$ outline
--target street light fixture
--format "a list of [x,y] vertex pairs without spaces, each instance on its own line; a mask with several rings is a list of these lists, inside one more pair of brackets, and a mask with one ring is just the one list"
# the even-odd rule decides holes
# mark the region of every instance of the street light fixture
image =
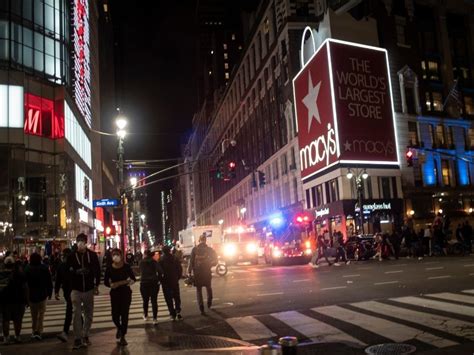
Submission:
[[369,176],[369,175],[365,169],[361,169],[360,171],[357,167],[354,172],[349,168],[346,177],[350,180],[355,177],[356,184],[358,197],[360,228],[361,234],[364,234],[364,221],[362,204],[363,194],[363,180],[366,180]]
[[[124,204],[125,198],[124,179],[123,175],[124,165],[124,141],[126,134],[125,127],[127,126],[128,122],[124,116],[121,115],[116,118],[115,122],[117,129],[118,144],[117,151],[118,160],[117,165],[119,180],[120,197],[122,201],[122,207]],[[121,228],[120,241],[120,246],[124,254],[125,251],[125,232],[126,218],[124,218],[124,210],[122,210]]]
[[145,214],[141,214],[140,217],[142,221],[145,221],[146,217]]
[[218,222],[218,224],[222,226],[224,222],[223,218],[222,220],[221,218]]
[[131,177],[130,180],[130,184],[132,188],[134,188],[138,185],[137,184],[138,181],[136,177]]
[[247,210],[246,207],[242,207],[240,210],[240,212],[242,215],[246,213]]

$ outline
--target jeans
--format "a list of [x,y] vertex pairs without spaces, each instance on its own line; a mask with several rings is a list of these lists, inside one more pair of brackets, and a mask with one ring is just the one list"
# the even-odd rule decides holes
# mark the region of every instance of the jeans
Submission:
[[[165,299],[171,317],[176,317],[177,313],[181,313],[181,305],[180,292],[179,283],[177,283],[177,284],[169,286],[165,285],[163,285],[163,291]],[[202,292],[201,294],[201,299],[202,297]]]
[[337,248],[336,261],[335,260],[336,264],[339,260],[341,258],[343,262],[347,262],[346,252],[344,248],[345,247],[340,246]]
[[129,286],[122,286],[118,288],[111,290],[110,293],[111,304],[112,316],[113,321],[118,330],[120,331],[122,336],[125,336],[127,332],[129,316],[130,304],[131,306],[132,292]]
[[[94,289],[86,292],[81,292],[74,289],[71,293],[71,298],[73,309],[73,328],[75,339],[80,339],[84,337],[88,337],[89,333],[92,323],[93,319],[94,301]],[[82,320],[82,312],[84,316]]]
[[30,309],[32,321],[32,332],[35,333],[41,334],[43,331],[43,326],[44,316],[46,308],[46,300],[39,302],[30,304]]
[[70,328],[72,321],[73,311],[73,307],[71,299],[71,291],[64,291],[63,295],[66,301],[66,312],[64,321],[63,332],[67,334],[69,333]]
[[317,265],[319,261],[323,256],[329,265],[332,265],[327,256],[327,248],[325,247],[318,247],[316,255],[316,256],[315,260],[313,255],[312,262],[313,264]]
[[147,317],[148,315],[148,306],[150,299],[152,306],[153,318],[156,319],[158,312],[158,306],[157,299],[159,291],[159,285],[156,281],[151,283],[140,283],[140,291],[143,301],[143,308],[144,316]]
[[199,308],[202,312],[204,309],[204,304],[203,299],[202,288],[205,287],[207,292],[207,303],[209,308],[210,308],[212,304],[213,294],[211,285],[207,285],[209,286],[198,286],[196,287],[197,293],[197,300],[199,307]]

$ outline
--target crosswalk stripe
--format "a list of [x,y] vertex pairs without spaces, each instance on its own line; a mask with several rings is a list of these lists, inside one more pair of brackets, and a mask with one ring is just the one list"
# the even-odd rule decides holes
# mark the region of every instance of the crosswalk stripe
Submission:
[[350,304],[353,306],[361,309],[404,320],[423,325],[427,327],[469,339],[474,341],[474,334],[472,331],[473,323],[463,321],[447,317],[444,317],[433,314],[407,309],[374,301],[367,301],[365,302],[361,302]]
[[372,332],[383,334],[383,336],[396,342],[404,342],[416,338],[416,339],[439,348],[457,345],[458,343],[434,335],[417,329],[383,319],[350,310],[337,306],[327,306],[323,307],[313,308],[312,310],[330,317],[355,325]]
[[245,316],[243,317],[236,317],[227,319],[227,323],[232,327],[242,340],[248,341],[260,339],[267,339],[277,335],[274,333],[258,320],[252,316]]
[[474,294],[474,290],[464,290],[461,292],[465,293]]
[[270,315],[278,319],[307,337],[313,341],[322,342],[337,342],[352,343],[361,346],[365,346],[366,344],[359,340],[332,326],[318,320],[295,311],[289,311],[285,312],[273,313]]
[[444,293],[430,294],[425,295],[431,297],[450,301],[461,302],[470,304],[474,304],[474,298],[473,296],[461,295],[453,293],[446,292],[442,292]]
[[445,311],[451,313],[458,314],[466,316],[474,316],[474,307],[466,306],[459,305],[446,302],[438,301],[416,297],[412,297],[411,296],[407,297],[393,298],[390,300],[397,302],[418,306],[430,308],[436,310],[440,310]]

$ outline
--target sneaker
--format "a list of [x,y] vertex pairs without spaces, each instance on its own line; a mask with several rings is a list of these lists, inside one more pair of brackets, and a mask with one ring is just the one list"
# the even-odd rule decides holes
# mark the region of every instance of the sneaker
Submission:
[[148,319],[148,317],[144,315],[143,318],[144,321],[146,322]]
[[[170,318],[171,321],[175,321],[176,319],[176,317],[171,315]],[[201,312],[202,312],[202,311],[201,310]]]
[[153,318],[153,325],[157,325],[158,323],[158,322],[157,318]]
[[67,342],[68,338],[68,336],[65,332],[61,332],[61,333],[57,335],[57,338],[62,342]]
[[90,339],[89,341],[89,337],[84,337],[83,340],[83,344],[86,346],[90,346],[91,344]]
[[125,338],[126,337],[122,336],[119,343],[120,346],[127,346],[128,344],[128,343]]
[[116,341],[119,345],[120,342],[120,338],[121,340],[122,335],[120,330],[117,330],[116,335]]
[[352,262],[349,260],[348,260],[346,261],[346,265],[348,265]]
[[207,305],[208,307],[209,310],[212,306],[212,301],[208,301]]
[[332,265],[336,266],[340,266],[340,263],[337,262]]
[[318,269],[319,267],[319,265],[315,264],[311,264],[313,269]]
[[419,262],[420,261],[423,260],[423,257],[418,257]]
[[81,348],[85,347],[85,346],[82,341],[81,339],[75,339],[74,344],[72,349],[75,350],[81,349]]
[[201,315],[205,315],[204,308],[204,306],[200,306],[199,308],[201,313]]
[[177,320],[179,321],[183,320],[183,318],[181,314],[179,313],[177,313]]

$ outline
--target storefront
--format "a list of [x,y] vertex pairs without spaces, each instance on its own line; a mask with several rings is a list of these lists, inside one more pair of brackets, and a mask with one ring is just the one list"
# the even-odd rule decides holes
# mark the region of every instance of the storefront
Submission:
[[[360,209],[358,208],[356,200],[342,200],[333,203],[327,204],[313,210],[315,219],[314,226],[317,233],[323,233],[327,231],[332,234],[337,231],[342,232],[346,237],[360,232]],[[364,224],[363,229],[365,234],[373,234],[379,232],[392,232],[393,229],[398,229],[403,223],[403,199],[389,199],[385,200],[377,199],[363,200],[362,207],[362,211],[364,218]]]

